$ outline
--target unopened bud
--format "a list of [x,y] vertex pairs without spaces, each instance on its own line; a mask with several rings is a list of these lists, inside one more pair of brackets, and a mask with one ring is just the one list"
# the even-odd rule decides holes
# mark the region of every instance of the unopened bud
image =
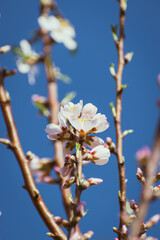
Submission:
[[90,186],[90,184],[86,179],[83,183],[82,181],[81,187],[84,191],[85,190],[89,188]]
[[75,181],[76,180],[75,177],[71,177],[71,178],[66,180],[63,185],[62,188],[65,189],[69,188]]
[[145,178],[144,178],[142,170],[138,167],[137,169],[137,173],[136,176],[139,181],[143,184],[145,183]]
[[112,142],[112,139],[109,137],[106,138],[106,144],[107,142],[108,146],[110,146]]
[[76,216],[78,216],[83,217],[84,215],[84,210],[85,202],[80,202],[76,209]]
[[125,63],[125,64],[131,61],[133,57],[134,52],[133,54],[133,52],[130,52],[126,53],[124,57]]
[[157,214],[155,215],[149,219],[149,220],[146,224],[146,226],[148,229],[152,227],[157,224],[160,220],[160,214]]
[[84,240],[90,239],[93,235],[95,233],[93,231],[89,231],[85,233],[83,237],[84,237]]
[[148,162],[148,160],[151,156],[151,151],[149,147],[148,146],[144,146],[144,147],[137,151],[136,156],[138,163],[143,167],[145,167],[147,162]]
[[158,182],[160,179],[160,172],[158,172],[154,178],[154,183]]
[[55,236],[53,233],[49,232],[45,234],[48,236],[54,238]]
[[59,216],[55,216],[54,219],[56,223],[61,223],[63,219],[61,219],[63,218]]
[[122,225],[121,234],[123,235],[127,235],[128,231],[127,227],[125,226],[127,225]]
[[138,204],[132,199],[129,200],[129,201],[131,209],[135,210],[133,211],[136,212],[139,210]]
[[99,178],[90,178],[86,180],[91,184],[89,185],[97,185],[103,182],[103,180]]
[[29,161],[33,160],[34,156],[35,158],[35,154],[34,154],[30,151],[28,151],[26,154],[26,156]]
[[0,48],[0,54],[4,54],[8,52],[9,50],[10,52],[11,46],[10,45],[6,45],[1,47]]

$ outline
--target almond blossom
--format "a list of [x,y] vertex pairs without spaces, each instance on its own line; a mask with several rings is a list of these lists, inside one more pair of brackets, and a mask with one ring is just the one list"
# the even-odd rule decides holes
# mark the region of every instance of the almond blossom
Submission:
[[60,109],[60,110],[64,117],[68,119],[71,125],[82,135],[86,135],[86,134],[102,132],[106,130],[109,126],[108,122],[106,117],[100,113],[97,114],[97,108],[92,104],[90,103],[86,104],[82,109],[83,103],[81,100],[79,103],[74,105],[72,102],[70,102],[66,105]]
[[65,118],[64,118],[60,112],[59,113],[58,115],[59,125],[52,123],[48,124],[46,127],[45,131],[50,134],[46,136],[51,140],[60,140],[62,138],[68,137],[64,135],[67,134],[68,127],[67,127]]
[[[80,141],[83,147],[83,154],[84,154],[83,158],[84,162],[88,160],[98,165],[106,164],[109,160],[110,155],[110,151],[102,139],[92,134],[96,133],[101,132],[107,129],[109,126],[107,119],[103,114],[97,112],[97,108],[93,104],[89,103],[83,106],[83,102],[82,99],[79,103],[75,104],[71,102],[63,106],[61,106],[60,111],[58,115],[59,121],[59,125],[53,124],[55,123],[48,124],[45,130],[49,134],[47,137],[52,140],[66,141],[65,148],[65,155],[66,155],[64,167],[61,170],[62,176],[66,176],[70,174],[72,170],[74,165],[74,161],[68,161],[68,156],[74,156],[70,153],[75,149],[76,142]],[[86,144],[91,150],[85,148]]]
[[84,156],[86,156],[86,160],[90,160],[91,161],[97,165],[103,165],[107,163],[109,161],[110,153],[109,149],[103,145],[100,145],[95,147]]
[[47,17],[41,16],[38,18],[38,22],[41,28],[48,32],[49,32],[50,35],[55,41],[59,43],[63,43],[65,47],[69,49],[70,50],[74,50],[77,48],[77,44],[75,40],[74,40],[76,33],[75,35],[75,31],[73,27],[67,20],[60,17],[51,16]]
[[33,85],[35,82],[35,76],[38,72],[38,70],[36,66],[34,65],[37,61],[39,59],[39,55],[34,51],[32,50],[31,46],[27,40],[24,39],[20,41],[20,47],[17,51],[16,49],[15,52],[20,55],[16,63],[17,67],[19,71],[19,72],[24,73],[22,74],[28,73],[28,80],[31,85]]
[[54,181],[54,179],[50,176],[49,175],[53,167],[53,163],[54,164],[52,160],[47,158],[39,158],[38,156],[34,155],[33,159],[31,159],[29,164],[30,168],[31,171],[34,176],[36,176],[36,181],[39,182],[53,183]]

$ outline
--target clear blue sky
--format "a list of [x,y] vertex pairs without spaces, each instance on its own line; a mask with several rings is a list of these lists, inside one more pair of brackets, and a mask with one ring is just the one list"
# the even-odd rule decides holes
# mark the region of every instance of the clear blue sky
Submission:
[[[136,167],[135,152],[144,145],[152,146],[158,115],[158,110],[155,103],[159,93],[156,80],[160,69],[160,13],[160,1],[138,0],[133,1],[128,0],[128,6],[126,24],[125,52],[134,51],[133,61],[125,67],[123,82],[129,84],[123,95],[122,129],[134,129],[134,133],[126,137],[124,141],[124,153],[126,161],[127,189],[127,199],[133,198],[138,201],[141,187],[136,178]],[[115,83],[109,72],[109,66],[111,62],[117,63],[117,56],[109,25],[118,23],[118,4],[116,0],[100,1],[91,0],[83,1],[67,0],[69,1],[57,1],[61,10],[66,18],[74,25],[77,33],[76,39],[79,47],[76,55],[72,57],[63,45],[56,45],[53,52],[53,58],[55,63],[61,70],[72,78],[72,84],[66,85],[59,83],[59,99],[63,98],[65,93],[74,90],[78,93],[74,102],[78,102],[81,98],[86,103],[90,102],[96,105],[101,113],[106,114],[111,127],[100,136],[105,139],[108,135],[115,141],[115,132],[113,118],[108,104],[115,99]],[[46,232],[48,231],[39,217],[27,193],[22,189],[23,181],[18,165],[12,153],[1,145],[0,150],[0,189],[1,193],[0,202],[0,210],[3,214],[0,218],[0,240],[8,239],[25,240],[30,239],[47,240]],[[115,157],[111,156],[109,163],[104,166],[88,165],[85,170],[85,178],[98,177],[104,180],[102,184],[89,189],[83,193],[82,200],[86,202],[86,208],[90,210],[81,222],[82,231],[94,230],[95,234],[92,239],[103,240],[110,240],[117,236],[113,233],[112,226],[118,226],[118,171]],[[31,96],[36,93],[43,95],[47,94],[44,70],[40,65],[36,83],[33,87],[28,84],[27,75],[18,74],[11,78],[6,79],[6,86],[11,95],[13,112],[24,151],[30,150],[41,157],[53,157],[51,144],[45,134],[46,119],[38,117],[37,110],[31,105]],[[1,35],[0,42],[1,46],[6,44],[15,45],[22,39],[29,39],[33,30],[38,28],[37,19],[39,12],[38,1],[10,0],[1,0],[0,14],[1,12],[0,23]],[[61,205],[60,195],[57,187],[42,184],[38,187],[50,210],[56,215],[64,215]],[[6,66],[10,69],[15,68],[15,57],[11,52],[1,57],[1,66]],[[157,201],[151,207],[148,217],[160,212],[160,205]],[[4,122],[0,113],[0,137],[5,137],[6,131]],[[157,226],[148,234],[160,238],[160,228]],[[34,48],[39,50],[41,46],[39,45]]]

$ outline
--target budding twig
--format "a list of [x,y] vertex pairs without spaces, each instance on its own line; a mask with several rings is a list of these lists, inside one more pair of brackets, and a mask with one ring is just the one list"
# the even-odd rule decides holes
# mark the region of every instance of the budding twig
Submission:
[[18,134],[12,113],[10,103],[7,101],[4,86],[4,79],[5,75],[3,75],[3,71],[1,71],[0,74],[0,103],[5,121],[9,137],[13,147],[11,148],[19,164],[24,179],[25,185],[25,187],[29,194],[32,200],[32,201],[44,222],[50,231],[52,232],[62,240],[66,240],[67,239],[65,234],[64,233],[59,227],[54,220],[53,216],[49,211],[44,202],[40,194],[39,193],[37,198],[36,196],[35,198],[35,191],[37,196],[38,190],[33,179],[29,166],[29,163],[25,156],[25,155],[22,149]]
[[137,237],[140,230],[140,227],[142,224],[146,215],[149,205],[153,197],[153,192],[151,188],[154,182],[154,175],[158,164],[160,152],[160,118],[159,120],[156,135],[154,144],[152,154],[148,162],[147,161],[146,172],[146,179],[144,185],[144,187],[142,192],[141,199],[139,207],[139,211],[137,215],[137,219],[133,222],[133,224],[131,228],[131,239],[135,238]]
[[[43,47],[44,55],[44,63],[47,80],[48,90],[48,97],[50,112],[51,112],[49,120],[50,123],[58,123],[58,112],[59,108],[58,95],[58,88],[55,77],[53,71],[53,67],[51,57],[51,45],[50,38],[47,33],[43,33],[42,37],[43,43],[44,49]],[[61,168],[62,167],[64,163],[63,148],[63,143],[59,141],[55,141],[57,142],[54,142],[54,147],[55,159],[57,166]],[[69,220],[70,216],[71,218],[72,212],[70,206],[70,201],[69,201],[67,196],[71,193],[69,187],[68,189],[60,188],[61,190],[64,206]],[[54,9],[57,13],[59,12],[56,5],[53,2],[52,6],[41,5],[41,14],[45,16],[49,15],[48,14],[48,9],[53,7],[54,5]],[[65,178],[61,178],[61,184],[63,185]]]

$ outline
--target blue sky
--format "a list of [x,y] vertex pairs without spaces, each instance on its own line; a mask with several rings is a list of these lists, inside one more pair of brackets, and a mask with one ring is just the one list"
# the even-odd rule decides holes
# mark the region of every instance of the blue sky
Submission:
[[[123,84],[128,84],[128,88],[123,92],[122,129],[134,129],[134,133],[126,137],[124,141],[124,155],[126,160],[127,192],[127,199],[133,198],[138,201],[141,187],[136,178],[136,167],[135,152],[144,145],[152,146],[157,121],[159,113],[155,103],[159,95],[159,90],[157,84],[157,76],[160,71],[160,32],[159,28],[160,18],[159,10],[160,6],[159,0],[150,1],[146,0],[129,0],[128,4],[126,26],[125,52],[134,51],[133,61],[124,68]],[[86,103],[90,102],[98,107],[98,111],[106,115],[110,124],[110,128],[99,136],[105,139],[108,135],[115,141],[115,134],[114,123],[109,104],[115,101],[115,82],[110,75],[109,66],[112,61],[117,67],[117,55],[109,25],[118,23],[118,1],[107,0],[95,1],[96,0],[79,1],[69,0],[67,1],[57,1],[60,9],[66,18],[75,26],[78,45],[78,52],[73,57],[64,46],[60,44],[55,46],[53,52],[53,59],[57,67],[60,67],[61,71],[72,78],[72,82],[69,86],[59,82],[59,99],[61,100],[67,92],[76,91],[77,95],[73,102],[77,103],[81,98]],[[0,240],[9,239],[23,240],[28,239],[49,239],[46,235],[47,230],[33,206],[28,194],[22,189],[23,181],[18,165],[12,153],[3,146],[0,146],[0,183],[1,188],[0,209],[2,213],[0,220]],[[38,116],[37,111],[31,103],[31,96],[35,93],[46,96],[47,92],[43,66],[39,66],[39,73],[36,78],[36,83],[33,87],[28,84],[27,75],[18,74],[11,78],[6,79],[6,87],[12,97],[12,109],[24,152],[30,150],[40,157],[52,157],[53,153],[50,141],[46,137],[44,130],[47,123],[45,119]],[[113,233],[112,226],[118,226],[118,199],[117,194],[119,189],[117,165],[115,157],[111,156],[109,163],[104,166],[89,165],[84,169],[85,177],[98,177],[104,180],[102,184],[89,189],[82,196],[82,200],[86,202],[86,207],[89,211],[80,224],[83,232],[91,230],[95,233],[93,239],[102,240],[113,239],[117,235]],[[39,12],[38,1],[2,0],[0,11],[1,46],[6,44],[17,45],[21,39],[29,39],[33,30],[38,28],[37,20]],[[40,184],[38,187],[50,210],[56,215],[64,215],[59,192],[57,187]],[[1,66],[6,66],[10,69],[15,68],[16,57],[10,52],[4,56],[0,56]],[[160,204],[156,202],[151,206],[148,217],[160,212]],[[4,122],[0,113],[0,137],[5,137],[6,131]],[[160,238],[159,226],[155,226],[148,234]],[[34,45],[34,49],[41,51],[41,44]]]

